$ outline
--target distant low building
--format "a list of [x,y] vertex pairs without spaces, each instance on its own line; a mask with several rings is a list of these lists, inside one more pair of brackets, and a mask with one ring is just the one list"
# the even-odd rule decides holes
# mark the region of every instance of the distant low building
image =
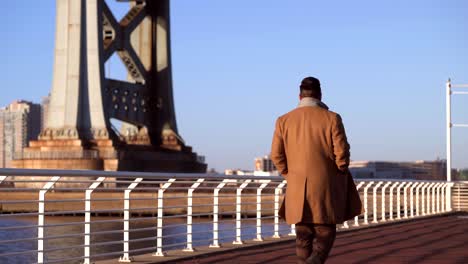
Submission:
[[240,176],[247,175],[254,175],[253,172],[253,171],[244,170],[238,169],[226,169],[225,171],[225,175],[242,175]]
[[255,158],[254,163],[254,171],[237,169],[226,169],[225,172],[226,175],[243,175],[264,176],[279,176],[279,174],[274,165],[271,159],[268,155],[267,155],[263,157],[259,157]]
[[468,181],[468,168],[466,169],[458,169],[454,175],[454,180],[464,181]]
[[354,178],[367,178],[371,179],[375,178],[380,179],[405,179],[428,180],[446,180],[446,160],[437,160],[431,161],[400,162],[380,161],[351,161],[349,168]]
[[263,157],[259,157],[255,158],[255,163],[254,161],[255,169],[252,175],[259,176],[279,176],[279,173],[273,163],[270,157],[270,156],[267,155]]
[[41,130],[41,105],[26,101],[18,100],[13,102],[9,105],[0,109],[0,167],[11,167],[11,162],[16,155],[22,153],[24,147],[27,147],[28,142],[37,138]]
[[270,156],[267,155],[263,157],[259,157],[255,158],[255,171],[271,172],[276,171],[276,168],[273,163],[270,157]]

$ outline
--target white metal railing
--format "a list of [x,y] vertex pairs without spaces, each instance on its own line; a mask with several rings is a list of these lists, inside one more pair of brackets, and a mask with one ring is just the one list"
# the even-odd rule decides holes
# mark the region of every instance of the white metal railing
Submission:
[[[132,262],[132,256],[150,253],[156,258],[165,256],[168,250],[184,250],[190,252],[203,245],[218,248],[226,243],[241,244],[247,240],[262,241],[267,237],[274,239],[295,234],[294,225],[290,226],[281,221],[278,215],[281,197],[287,182],[281,177],[193,174],[48,170],[0,169],[0,237],[0,263],[18,262],[23,263],[90,263],[105,259],[115,258],[122,262]],[[365,209],[363,215],[356,217],[353,226],[357,227],[397,220],[439,214],[447,211],[445,195],[450,193],[451,183],[431,181],[391,180],[376,179],[367,180],[358,179],[356,183]],[[338,228],[350,228],[347,222]]]
[[453,187],[452,202],[453,205],[455,210],[468,212],[468,181],[459,181],[461,182],[456,182]]

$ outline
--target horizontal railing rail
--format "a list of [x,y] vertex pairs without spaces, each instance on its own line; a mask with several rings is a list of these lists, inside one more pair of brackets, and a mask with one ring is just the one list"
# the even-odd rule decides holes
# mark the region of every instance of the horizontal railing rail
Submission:
[[[280,176],[246,176],[194,173],[161,173],[58,170],[0,169],[0,264],[14,261],[28,263],[90,263],[111,258],[118,258],[122,262],[130,262],[133,255],[152,254],[154,258],[165,256],[168,250],[194,251],[196,247],[207,245],[214,248],[221,248],[225,243],[242,244],[248,239],[260,243],[267,237],[274,239],[295,235],[294,225],[288,225],[279,218],[280,204],[287,182]],[[418,217],[440,214],[451,210],[451,203],[457,192],[451,192],[452,183],[433,181],[370,179],[355,179],[362,200],[365,213],[340,225],[338,229],[344,229]]]

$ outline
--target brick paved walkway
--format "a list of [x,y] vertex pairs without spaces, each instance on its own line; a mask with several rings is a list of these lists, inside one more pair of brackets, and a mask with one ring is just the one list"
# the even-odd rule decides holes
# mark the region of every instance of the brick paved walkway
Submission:
[[[339,233],[327,264],[358,263],[455,263],[468,264],[468,216],[460,216],[453,215],[424,219],[397,224],[370,228],[356,231]],[[190,260],[178,261],[173,263],[197,263],[201,264],[214,263],[240,263],[244,264],[253,263],[261,264],[272,263],[296,263],[293,241],[262,248],[247,249],[204,257],[200,257]]]

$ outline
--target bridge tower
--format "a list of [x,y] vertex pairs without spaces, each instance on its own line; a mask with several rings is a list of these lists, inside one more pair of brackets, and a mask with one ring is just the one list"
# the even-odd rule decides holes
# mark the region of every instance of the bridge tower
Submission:
[[[207,166],[202,159],[187,146],[178,133],[173,98],[171,64],[169,0],[138,0],[130,1],[128,13],[118,22],[104,0],[56,0],[56,21],[55,54],[52,91],[45,125],[38,139],[30,142],[30,146],[14,161],[14,166],[21,168],[47,168],[146,171],[187,172],[205,172]],[[114,53],[118,55],[127,69],[128,81],[110,79],[105,73],[105,63]],[[123,121],[126,129],[123,133],[112,126],[111,119]]]

